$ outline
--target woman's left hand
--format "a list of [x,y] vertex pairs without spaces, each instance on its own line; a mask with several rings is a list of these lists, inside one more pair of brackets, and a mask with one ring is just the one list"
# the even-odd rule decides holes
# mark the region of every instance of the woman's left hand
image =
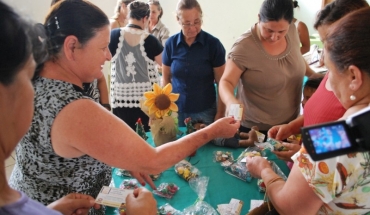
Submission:
[[138,172],[132,171],[130,171],[131,176],[137,179],[139,183],[143,186],[145,186],[146,183],[148,183],[150,187],[154,190],[156,190],[156,187],[150,176],[146,174]]
[[268,160],[264,158],[259,156],[254,156],[256,157],[247,157],[247,158],[246,166],[249,172],[251,173],[252,177],[259,178],[261,178],[261,174],[262,170],[266,168],[270,168],[271,170],[271,165]]

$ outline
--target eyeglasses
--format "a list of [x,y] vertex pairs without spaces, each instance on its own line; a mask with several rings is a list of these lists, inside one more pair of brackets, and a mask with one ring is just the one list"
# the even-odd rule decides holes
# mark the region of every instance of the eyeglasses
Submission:
[[183,24],[185,23],[181,23],[181,24],[184,28],[189,29],[191,27],[200,27],[200,26],[202,23],[202,21],[195,21],[197,22],[192,23],[194,24],[188,23]]

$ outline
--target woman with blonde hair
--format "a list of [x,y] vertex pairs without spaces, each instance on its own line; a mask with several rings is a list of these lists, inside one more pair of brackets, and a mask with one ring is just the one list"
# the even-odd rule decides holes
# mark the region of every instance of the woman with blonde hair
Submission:
[[126,26],[127,22],[127,18],[128,12],[127,5],[135,0],[117,0],[117,4],[116,4],[114,12],[114,16],[110,19],[110,25],[111,29],[120,28]]

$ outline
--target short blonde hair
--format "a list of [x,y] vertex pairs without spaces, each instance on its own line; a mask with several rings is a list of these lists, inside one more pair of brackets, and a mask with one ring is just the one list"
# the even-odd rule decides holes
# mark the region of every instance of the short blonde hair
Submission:
[[112,19],[116,19],[114,20],[118,19],[120,12],[120,11],[122,4],[125,4],[126,6],[130,3],[134,1],[135,0],[117,0],[117,3],[114,10],[114,14],[112,18]]

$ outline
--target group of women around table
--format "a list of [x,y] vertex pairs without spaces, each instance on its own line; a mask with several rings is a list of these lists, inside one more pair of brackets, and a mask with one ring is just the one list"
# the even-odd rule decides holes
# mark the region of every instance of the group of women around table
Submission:
[[[16,146],[16,164],[8,184],[3,167],[0,171],[0,214],[84,214],[104,214],[104,208],[94,204],[93,197],[97,195],[101,187],[110,183],[111,166],[126,169],[143,184],[147,183],[155,190],[155,186],[148,175],[158,173],[170,167],[216,137],[231,138],[237,129],[247,130],[256,125],[275,139],[284,139],[293,134],[297,134],[302,126],[343,118],[370,105],[370,40],[370,10],[365,0],[337,0],[327,6],[318,14],[315,26],[319,32],[325,48],[325,64],[329,71],[316,92],[306,104],[303,116],[298,117],[303,75],[314,75],[301,56],[298,36],[293,21],[293,5],[291,0],[265,0],[262,4],[257,22],[235,42],[225,62],[224,58],[225,50],[219,40],[201,29],[202,21],[202,11],[197,0],[179,0],[176,17],[182,28],[181,32],[167,39],[164,46],[142,30],[148,25],[149,5],[136,1],[129,4],[129,18],[126,27],[111,31],[109,18],[97,7],[85,0],[64,0],[54,5],[46,17],[43,29],[28,23],[4,3],[0,1],[1,54],[0,63],[0,162],[4,163]],[[252,175],[265,181],[269,198],[280,214],[336,214],[343,213],[366,214],[370,207],[366,183],[359,183],[368,179],[369,156],[367,152],[314,162],[299,144],[285,143],[289,151],[276,153],[280,158],[289,160],[291,156],[295,163],[286,182],[279,178],[264,158],[248,158],[247,166]],[[135,80],[144,80],[143,86],[148,87],[157,79],[155,62],[162,65],[163,83],[173,83],[173,90],[179,94],[179,117],[200,117],[209,125],[202,129],[178,140],[153,148],[134,132],[127,124],[87,96],[82,89],[83,83],[87,83],[102,76],[102,64],[112,60],[112,68],[116,73],[112,83],[119,87],[116,95],[124,95],[113,100],[113,109],[125,107],[121,105],[125,100],[125,80],[131,81],[131,86],[135,86]],[[149,191],[141,187],[127,198],[127,214],[156,214],[156,203]],[[153,77],[136,73],[124,65],[134,61],[119,59],[128,54],[127,49],[141,62],[135,65],[153,71]],[[223,117],[227,107],[235,103],[244,105],[244,119],[240,122],[230,117]],[[213,80],[219,84],[219,99],[214,91]],[[162,47],[163,65],[156,53]],[[49,209],[31,200],[27,196],[49,207]],[[124,68],[125,74],[119,73],[119,68]],[[234,89],[237,85],[238,91],[234,97]],[[157,51],[148,51],[154,47],[158,47]],[[145,43],[154,43],[148,48]],[[36,69],[38,77],[33,77]],[[135,98],[128,103],[136,103]]]

